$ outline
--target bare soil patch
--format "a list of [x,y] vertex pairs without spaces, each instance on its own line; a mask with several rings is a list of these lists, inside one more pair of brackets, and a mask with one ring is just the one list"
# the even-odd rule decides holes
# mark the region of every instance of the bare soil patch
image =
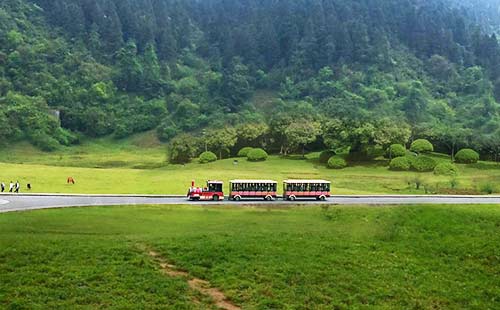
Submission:
[[166,259],[157,252],[152,250],[149,250],[148,255],[155,260],[154,261],[158,263],[161,269],[167,276],[174,277],[182,277],[186,279],[190,288],[206,296],[210,297],[218,308],[226,310],[240,310],[241,308],[233,303],[225,296],[223,292],[216,288],[211,285],[208,281],[194,277],[190,276],[188,272],[180,270],[174,265],[167,262]]

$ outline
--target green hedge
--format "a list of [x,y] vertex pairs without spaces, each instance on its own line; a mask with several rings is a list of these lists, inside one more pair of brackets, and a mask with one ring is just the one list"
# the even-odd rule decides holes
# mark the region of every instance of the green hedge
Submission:
[[434,151],[434,147],[433,146],[428,140],[424,139],[416,139],[411,145],[410,150],[417,153],[429,153]]
[[437,164],[435,160],[429,157],[425,156],[417,156],[411,160],[411,166],[412,170],[414,170],[418,172],[429,172],[434,170]]
[[247,157],[248,153],[254,148],[251,147],[244,147],[237,153],[237,157]]
[[399,144],[392,144],[386,151],[386,156],[387,158],[391,158],[402,157],[406,155],[406,149],[403,145]]
[[454,164],[447,162],[444,162],[437,164],[435,168],[434,169],[434,174],[436,175],[440,175],[453,176],[457,174],[458,173],[458,169],[457,168]]
[[411,166],[411,162],[410,158],[406,157],[397,157],[392,159],[389,166],[390,170],[397,171],[406,171],[410,170]]
[[455,161],[458,163],[463,164],[468,164],[477,163],[479,159],[479,154],[475,151],[471,149],[463,149],[456,153],[455,157]]
[[330,158],[336,155],[334,151],[330,150],[326,150],[322,152],[321,152],[319,156],[319,162],[322,164],[326,164]]
[[205,164],[206,163],[215,162],[217,159],[217,155],[212,152],[208,151],[207,152],[203,152],[199,157],[199,163]]
[[347,167],[347,163],[342,157],[338,156],[334,156],[330,158],[327,163],[327,167],[331,169],[342,169],[346,167]]
[[255,161],[253,162],[260,161],[264,161],[267,159],[268,155],[266,151],[260,148],[255,148],[251,150],[250,150],[247,155],[247,159],[250,161]]

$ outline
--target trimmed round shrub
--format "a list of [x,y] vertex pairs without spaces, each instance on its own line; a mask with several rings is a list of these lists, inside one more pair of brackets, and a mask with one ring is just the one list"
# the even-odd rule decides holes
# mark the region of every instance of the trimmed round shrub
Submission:
[[347,163],[344,158],[343,158],[339,156],[334,156],[330,158],[327,163],[327,167],[331,169],[342,169],[346,167],[347,167]]
[[403,157],[397,157],[392,159],[389,166],[390,170],[397,171],[406,171],[410,170],[411,164],[411,160],[407,157]]
[[417,156],[411,160],[411,168],[416,171],[419,172],[429,172],[434,170],[437,164],[435,160],[429,157],[425,156]]
[[251,147],[244,147],[237,153],[237,157],[247,157],[248,153],[254,148]]
[[457,167],[453,164],[449,162],[444,162],[437,164],[435,168],[434,169],[434,174],[437,175],[455,176],[458,172],[458,171]]
[[402,157],[406,155],[406,149],[403,145],[399,144],[392,144],[386,151],[386,156],[387,158],[391,158]]
[[456,153],[455,158],[455,162],[462,164],[468,164],[477,163],[479,159],[479,154],[475,151],[471,149],[463,149]]
[[267,159],[268,155],[266,151],[260,148],[255,148],[251,150],[250,150],[247,155],[247,159],[250,161],[256,162],[257,161],[264,161]]
[[416,139],[411,145],[410,150],[417,153],[429,153],[434,151],[434,147],[433,146],[428,140],[424,139]]
[[208,151],[207,152],[203,152],[199,157],[199,163],[203,163],[202,164],[213,162],[217,160],[217,155],[212,152]]
[[319,162],[322,164],[326,164],[330,158],[336,155],[334,151],[330,150],[324,150],[326,151],[322,151],[319,156]]

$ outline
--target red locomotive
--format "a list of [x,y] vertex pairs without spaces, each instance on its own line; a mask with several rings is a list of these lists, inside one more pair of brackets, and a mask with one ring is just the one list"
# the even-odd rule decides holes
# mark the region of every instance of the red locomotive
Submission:
[[217,201],[224,200],[223,187],[223,181],[207,181],[206,187],[202,188],[200,187],[196,187],[193,180],[191,186],[188,191],[187,196],[191,200],[195,200],[199,201],[202,200],[207,201],[205,200]]

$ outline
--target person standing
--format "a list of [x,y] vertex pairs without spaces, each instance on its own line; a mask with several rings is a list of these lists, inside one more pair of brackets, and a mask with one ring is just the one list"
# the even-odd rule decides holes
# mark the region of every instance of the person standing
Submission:
[[15,193],[19,193],[20,185],[19,181],[16,181],[15,188]]
[[1,192],[3,193],[5,190],[5,183],[3,182],[1,182]]
[[14,184],[11,180],[9,186],[9,192],[12,192],[14,188]]

